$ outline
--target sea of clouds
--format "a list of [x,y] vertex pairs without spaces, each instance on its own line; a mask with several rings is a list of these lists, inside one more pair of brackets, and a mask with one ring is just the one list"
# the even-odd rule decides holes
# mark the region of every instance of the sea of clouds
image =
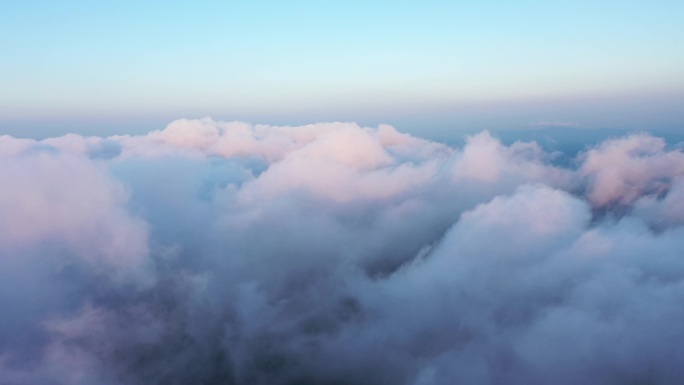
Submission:
[[681,384],[684,372],[684,153],[645,133],[600,142],[580,153],[568,168],[554,164],[555,156],[534,143],[516,142],[508,147],[486,132],[470,137],[461,149],[401,133],[389,126],[365,128],[349,122],[282,127],[203,119],[174,121],[166,129],[139,136],[85,137],[73,134],[39,141],[0,135],[0,384],[360,384]]

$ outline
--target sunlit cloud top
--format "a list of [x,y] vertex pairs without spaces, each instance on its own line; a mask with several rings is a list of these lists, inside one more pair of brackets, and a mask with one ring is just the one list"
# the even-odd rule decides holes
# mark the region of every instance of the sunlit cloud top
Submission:
[[283,385],[288,384],[486,384],[679,384],[684,376],[682,337],[684,333],[684,152],[649,134],[636,134],[592,143],[564,165],[540,143],[520,141],[507,145],[486,131],[469,137],[457,148],[403,133],[388,125],[367,127],[352,123],[322,123],[293,127],[204,119],[180,119],[146,135],[93,136],[67,135],[39,140],[0,136],[0,380],[4,384],[106,385],[185,384]]

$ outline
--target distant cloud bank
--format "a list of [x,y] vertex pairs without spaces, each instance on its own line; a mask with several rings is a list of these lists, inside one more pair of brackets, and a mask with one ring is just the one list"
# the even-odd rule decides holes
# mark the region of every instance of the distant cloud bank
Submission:
[[535,122],[530,124],[530,127],[537,128],[551,128],[555,127],[566,128],[575,128],[580,127],[579,123],[572,122],[558,121],[541,121]]
[[[552,164],[553,156],[534,142],[517,142],[507,146],[486,132],[471,136],[460,149],[398,132],[388,125],[368,129],[352,123],[328,123],[291,127],[205,120],[175,120],[166,129],[139,136],[85,137],[73,134],[39,141],[0,135],[0,384],[282,384],[305,383],[372,384],[678,384],[684,376],[684,254],[684,152],[669,149],[663,140],[644,133],[602,142],[578,155],[571,168]],[[538,122],[539,126],[575,127],[575,122]]]

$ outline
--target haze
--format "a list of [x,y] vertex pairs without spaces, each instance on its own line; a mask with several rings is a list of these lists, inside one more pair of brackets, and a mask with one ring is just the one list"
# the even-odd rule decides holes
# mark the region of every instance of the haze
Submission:
[[0,10],[0,133],[34,137],[52,136],[74,131],[89,134],[142,133],[161,128],[174,119],[210,116],[216,119],[272,124],[302,124],[324,121],[353,121],[370,125],[386,123],[416,134],[447,137],[455,130],[527,128],[539,122],[569,122],[584,128],[662,129],[682,132],[684,92],[684,23],[684,3],[676,1],[586,1],[564,2],[528,1],[320,2],[309,1],[185,2],[144,3],[131,1],[3,1]]

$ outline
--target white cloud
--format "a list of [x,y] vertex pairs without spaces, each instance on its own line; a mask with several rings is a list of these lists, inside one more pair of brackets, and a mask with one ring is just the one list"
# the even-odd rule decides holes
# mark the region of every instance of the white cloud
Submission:
[[551,156],[535,143],[517,142],[507,147],[487,132],[470,137],[460,149],[399,133],[391,127],[365,128],[349,122],[282,127],[205,119],[173,121],[166,129],[141,136],[87,137],[71,135],[39,141],[0,137],[0,298],[5,316],[0,319],[0,378],[11,383],[105,384],[200,383],[270,384],[304,382],[425,384],[479,383],[483,384],[673,382],[684,376],[678,338],[683,334],[681,302],[684,294],[682,183],[684,156],[650,135],[638,135],[607,141],[580,155],[576,168],[551,165]]
[[641,134],[608,141],[584,153],[582,166],[579,171],[588,181],[588,189],[587,196],[592,205],[599,207],[611,204],[629,204],[645,194],[657,194],[665,192],[670,187],[672,178],[684,175],[684,153],[678,150],[666,151],[664,139],[652,137],[646,134]]
[[104,268],[137,265],[147,256],[147,227],[143,222],[131,216],[125,206],[127,194],[123,187],[109,176],[104,166],[77,155],[38,151],[0,160],[0,179],[4,182],[0,192],[0,247],[9,255],[37,248],[48,248],[64,250],[59,254],[72,254],[87,262]]

